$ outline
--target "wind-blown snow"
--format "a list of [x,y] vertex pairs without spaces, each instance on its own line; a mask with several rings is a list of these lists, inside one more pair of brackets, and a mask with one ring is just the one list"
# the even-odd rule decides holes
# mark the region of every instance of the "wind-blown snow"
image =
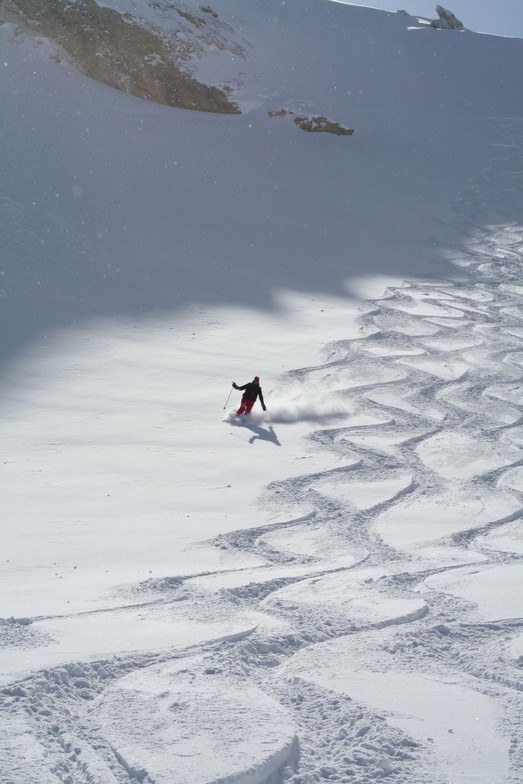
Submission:
[[[3,174],[0,183],[2,359],[2,575],[0,595],[0,779],[7,784],[116,784],[123,781],[252,784],[370,783],[385,778],[404,784],[518,784],[523,766],[521,553],[522,471],[523,156],[522,41],[427,29],[413,17],[323,1],[220,2],[211,6],[245,43],[245,60],[210,48],[190,69],[204,83],[230,81],[243,115],[225,117],[158,107],[95,83],[54,58],[50,43],[14,35],[13,24],[0,26]],[[321,115],[356,129],[352,137],[303,133],[280,109]],[[234,415],[240,399],[230,382],[242,384],[259,374],[268,410],[240,420]],[[171,25],[169,3],[105,3]]]

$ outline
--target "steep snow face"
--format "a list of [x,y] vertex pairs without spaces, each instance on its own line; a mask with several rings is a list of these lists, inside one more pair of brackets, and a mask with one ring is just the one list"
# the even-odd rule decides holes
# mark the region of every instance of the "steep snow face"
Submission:
[[[13,28],[3,25],[3,140],[11,155],[4,163],[2,224],[9,237],[3,261],[5,299],[2,311],[3,354],[10,354],[16,344],[93,318],[181,312],[188,302],[217,303],[273,309],[276,289],[293,289],[298,269],[300,291],[333,295],[360,292],[363,277],[400,278],[420,268],[433,275],[446,266],[441,252],[446,243],[462,246],[471,229],[456,217],[455,206],[476,172],[494,167],[503,178],[512,132],[503,119],[518,115],[521,98],[516,63],[521,56],[522,42],[410,28],[409,17],[310,0],[303,2],[212,5],[224,21],[249,43],[246,59],[208,46],[191,67],[193,76],[207,85],[238,79],[232,97],[245,114],[238,116],[196,115],[149,104],[101,86],[49,58],[55,53],[44,41],[12,40]],[[303,133],[288,117],[268,116],[283,108],[304,115],[322,115],[355,131],[351,137]],[[494,193],[489,206],[491,221],[520,220],[517,200],[505,200],[498,214]]]
[[[18,38],[11,23],[0,28],[3,173],[0,183],[2,350],[2,574],[0,597],[0,780],[9,784],[119,784],[124,781],[250,784],[371,784],[388,777],[402,784],[519,784],[523,758],[521,704],[521,530],[522,362],[523,138],[520,43],[423,28],[412,18],[320,2],[230,2],[211,7],[244,40],[249,56],[239,62],[210,48],[190,64],[201,83],[220,85],[237,74],[233,97],[244,114],[229,116],[173,109],[132,97],[76,72],[45,39]],[[239,420],[233,381],[241,384],[259,374],[268,409]],[[355,134],[303,133],[292,117],[325,116]],[[112,10],[159,18],[168,6],[121,1]]]

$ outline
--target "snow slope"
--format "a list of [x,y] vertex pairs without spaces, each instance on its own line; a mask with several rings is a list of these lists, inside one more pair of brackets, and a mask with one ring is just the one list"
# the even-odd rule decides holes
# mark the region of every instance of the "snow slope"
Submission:
[[[318,0],[253,3],[230,1],[212,7],[246,45],[244,59],[210,48],[189,66],[206,83],[230,81],[242,115],[221,116],[157,106],[96,83],[55,58],[51,42],[16,35],[13,24],[0,26],[3,165],[0,193],[2,239],[2,575],[0,595],[0,780],[9,784],[211,783],[372,782],[388,776],[403,784],[517,784],[523,768],[521,690],[522,313],[523,109],[520,87],[521,41],[426,29],[416,18]],[[234,415],[238,394],[228,399],[231,379],[241,384],[259,373],[269,411],[239,422]],[[290,115],[321,115],[355,129],[353,137],[304,133]],[[173,23],[165,3],[115,2],[107,5]]]

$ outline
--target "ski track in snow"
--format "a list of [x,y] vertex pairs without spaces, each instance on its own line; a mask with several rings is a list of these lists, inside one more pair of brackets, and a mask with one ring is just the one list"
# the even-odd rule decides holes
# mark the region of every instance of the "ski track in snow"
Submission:
[[[388,291],[362,319],[363,337],[327,345],[324,365],[295,369],[282,379],[282,388],[321,383],[370,422],[360,426],[321,427],[308,435],[308,447],[337,455],[338,468],[274,482],[265,488],[262,503],[277,513],[288,506],[302,511],[261,528],[235,531],[216,538],[215,547],[252,553],[261,565],[240,571],[152,581],[137,586],[127,608],[183,606],[195,621],[232,615],[242,608],[274,622],[184,649],[124,654],[98,661],[70,663],[36,673],[2,688],[1,723],[11,731],[0,742],[6,782],[82,784],[196,782],[371,782],[389,775],[402,784],[444,784],[431,767],[432,754],[445,755],[444,738],[419,738],[414,727],[394,719],[392,706],[372,693],[372,671],[411,681],[413,690],[433,687],[464,689],[474,705],[480,699],[499,707],[493,723],[501,741],[497,782],[517,784],[523,768],[523,718],[521,714],[522,619],[509,575],[523,569],[520,524],[522,514],[523,364],[523,288],[520,283],[523,232],[520,227],[493,226],[453,262],[463,269],[462,282],[416,281]],[[192,769],[180,750],[181,739],[209,721],[200,741],[205,752],[226,755],[231,739],[203,698],[227,703],[256,734],[257,715],[249,713],[249,689],[261,694],[282,733],[245,751],[245,769],[221,779],[219,770]],[[1,621],[0,644],[24,649],[42,643],[33,618]],[[157,735],[163,749],[172,747],[179,778],[172,779],[143,739]],[[491,606],[476,586],[491,576],[508,584],[497,606]],[[154,722],[163,700],[180,706],[181,721],[172,710],[173,737]],[[468,726],[465,749],[483,741],[480,731]],[[39,778],[27,777],[26,754]],[[440,731],[459,734],[464,724]],[[477,780],[465,771],[459,782]],[[141,737],[132,736],[138,721]],[[349,680],[359,673],[358,687]]]
[[[329,643],[342,644],[354,671],[387,658],[382,668],[443,683],[455,680],[505,706],[498,731],[506,736],[512,759],[500,781],[516,783],[522,761],[522,719],[517,707],[521,684],[521,660],[510,656],[510,643],[521,635],[522,620],[507,607],[484,609],[467,596],[467,574],[487,575],[489,570],[522,568],[521,535],[515,526],[521,517],[521,482],[510,478],[520,469],[523,414],[523,289],[518,282],[523,233],[506,227],[492,230],[461,264],[467,272],[462,283],[444,284],[422,281],[389,291],[362,320],[369,336],[327,346],[329,360],[322,366],[290,371],[282,386],[319,379],[379,424],[318,429],[309,435],[310,446],[335,453],[344,464],[337,469],[275,482],[266,488],[263,502],[277,510],[287,503],[307,510],[296,518],[218,537],[215,547],[252,552],[265,565],[224,576],[217,574],[147,583],[136,588],[136,603],[144,593],[151,606],[184,600],[194,619],[236,612],[239,606],[274,616],[280,626],[173,652],[124,655],[105,661],[80,662],[42,671],[2,689],[2,725],[11,726],[9,759],[42,756],[39,784],[61,780],[64,784],[167,781],[166,775],[133,762],[133,748],[126,748],[117,724],[109,722],[116,689],[125,691],[134,674],[169,668],[191,673],[191,684],[203,678],[216,686],[215,698],[223,700],[229,688],[259,689],[285,714],[292,729],[267,752],[264,766],[258,763],[233,781],[369,782],[393,772],[395,782],[434,782],[427,745],[387,719],[387,711],[328,687],[307,674],[307,652],[318,645],[329,652]],[[449,516],[449,498],[477,498],[480,507],[452,522],[443,538],[419,520],[399,543],[387,535],[387,516],[406,517],[418,498]],[[30,646],[33,629],[28,619],[3,621],[2,645]],[[153,733],[158,699],[144,703],[133,719]],[[351,484],[376,491],[375,505],[351,503]],[[498,501],[500,515],[486,506],[485,482]],[[183,781],[218,781],[189,771]],[[329,587],[348,601],[329,602]],[[20,781],[14,761],[7,780]],[[40,746],[28,745],[28,737],[37,738]],[[240,708],[232,698],[230,711]]]

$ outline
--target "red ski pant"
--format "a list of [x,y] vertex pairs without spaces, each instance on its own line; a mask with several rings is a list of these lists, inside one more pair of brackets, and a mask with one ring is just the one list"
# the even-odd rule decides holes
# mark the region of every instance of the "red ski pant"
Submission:
[[237,415],[246,414],[250,413],[255,401],[249,399],[244,396],[243,395],[240,406],[236,413]]

